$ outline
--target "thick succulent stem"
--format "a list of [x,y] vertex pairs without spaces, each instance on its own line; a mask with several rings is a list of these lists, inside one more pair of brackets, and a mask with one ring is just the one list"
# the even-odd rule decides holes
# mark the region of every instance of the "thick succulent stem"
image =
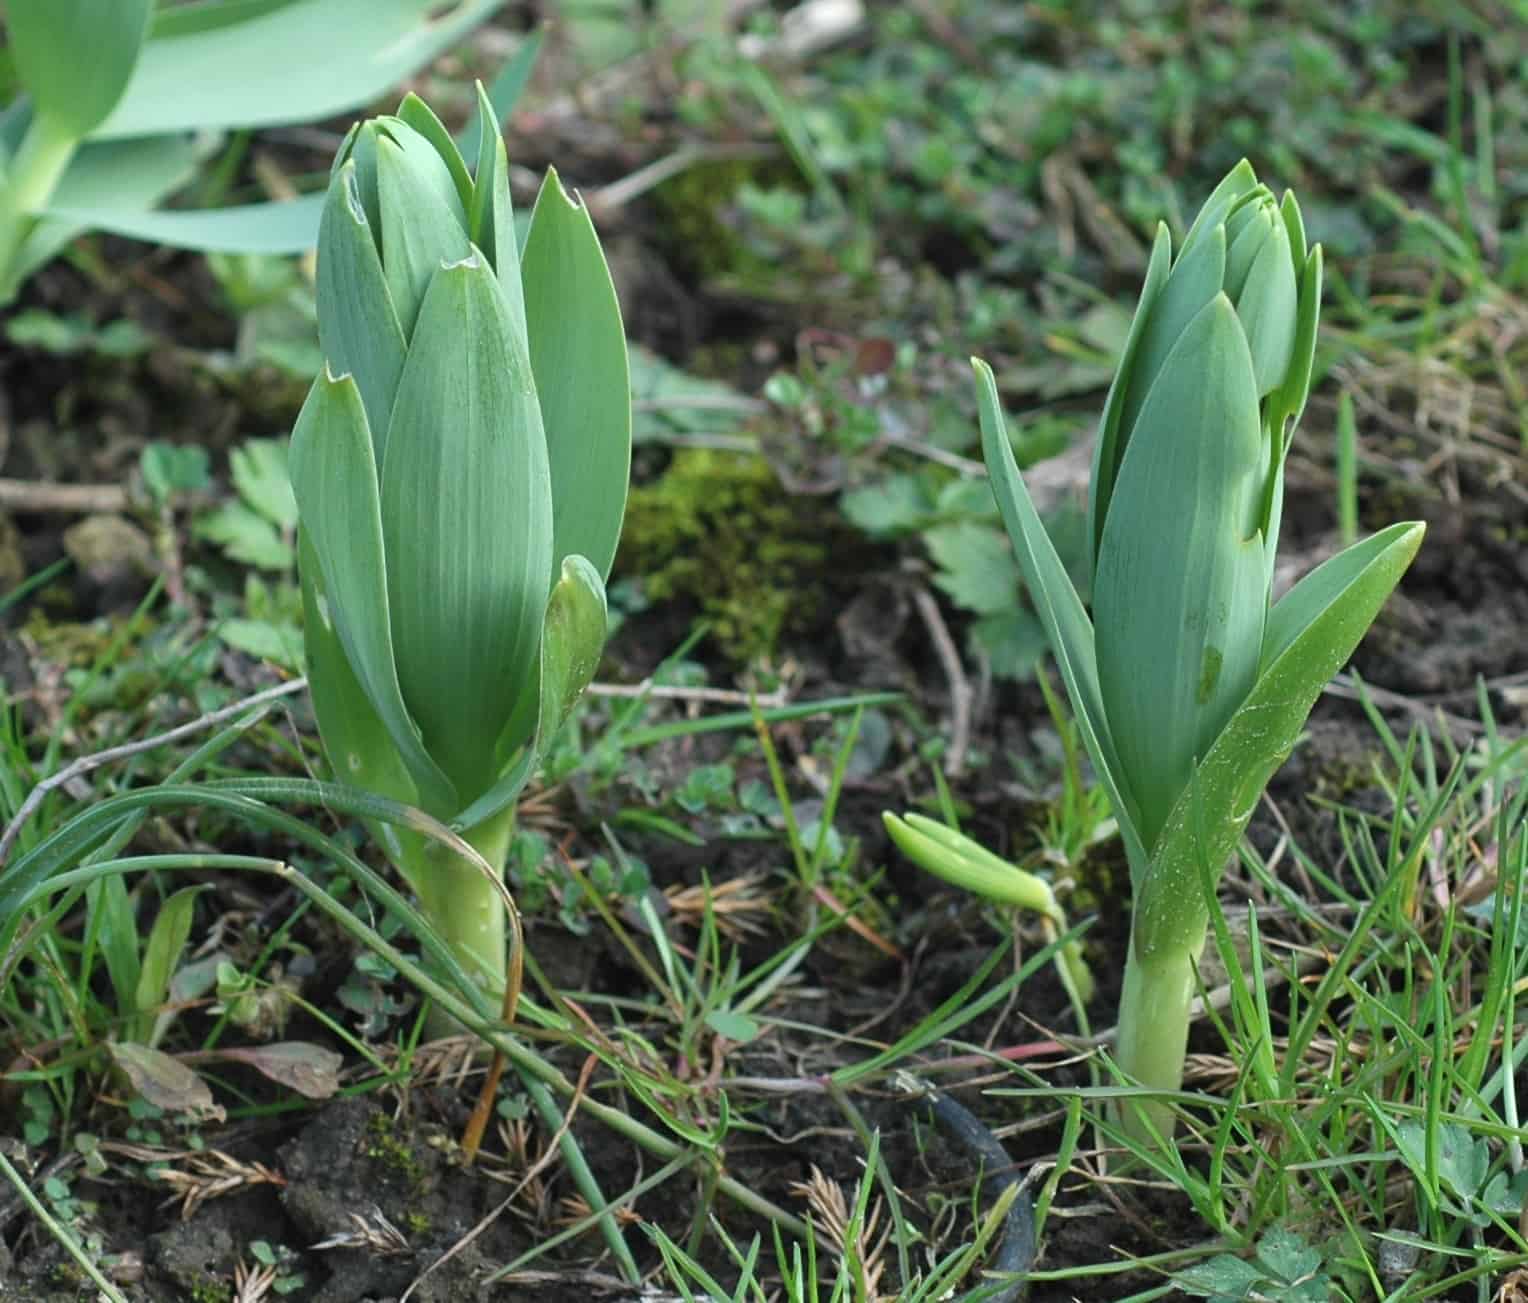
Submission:
[[500,813],[464,833],[464,839],[479,852],[495,872],[492,882],[477,864],[432,841],[408,839],[410,853],[399,865],[417,895],[423,913],[453,951],[470,977],[495,1001],[502,995],[506,979],[506,911],[500,888],[515,825],[513,804]]
[[[1189,1026],[1189,1010],[1195,988],[1194,967],[1204,941],[1192,947],[1163,950],[1143,959],[1133,937],[1128,950],[1119,1009],[1118,1036],[1115,1058],[1121,1069],[1142,1086],[1168,1093],[1181,1087]],[[1166,1141],[1173,1135],[1173,1116],[1168,1104],[1158,1099],[1123,1098],[1115,1106],[1115,1117],[1132,1137],[1150,1141],[1149,1121]]]
[[0,190],[0,303],[7,301],[16,291],[19,278],[17,263],[22,247],[36,224],[34,210],[45,207],[50,200],[79,143],[72,133],[46,116],[36,116],[30,124]]

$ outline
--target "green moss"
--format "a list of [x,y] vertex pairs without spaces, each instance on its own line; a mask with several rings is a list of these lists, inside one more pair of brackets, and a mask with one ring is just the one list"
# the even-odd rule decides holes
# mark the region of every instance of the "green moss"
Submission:
[[368,1120],[364,1152],[367,1157],[375,1161],[414,1187],[422,1185],[425,1175],[423,1167],[406,1138],[400,1136],[395,1121],[387,1113],[376,1112]]
[[217,1281],[201,1280],[192,1285],[190,1289],[190,1298],[193,1303],[233,1303],[233,1291],[231,1286]]
[[1068,875],[1074,884],[1060,901],[1070,921],[1094,914],[1106,914],[1121,909],[1130,910],[1131,888],[1128,863],[1121,847],[1104,846],[1088,853],[1072,865]]
[[725,211],[741,183],[759,180],[760,163],[747,160],[724,160],[696,165],[667,180],[655,189],[651,197],[661,219],[657,224],[665,254],[680,267],[702,281],[719,276],[763,271],[762,261],[739,240],[733,225],[726,220]]
[[741,665],[772,652],[782,634],[812,631],[828,587],[827,562],[843,525],[825,500],[787,494],[764,459],[704,449],[680,449],[669,468],[656,482],[631,490],[618,565],[620,574],[641,577],[646,595],[653,601],[686,600],[694,602],[710,624],[714,641],[728,658]]

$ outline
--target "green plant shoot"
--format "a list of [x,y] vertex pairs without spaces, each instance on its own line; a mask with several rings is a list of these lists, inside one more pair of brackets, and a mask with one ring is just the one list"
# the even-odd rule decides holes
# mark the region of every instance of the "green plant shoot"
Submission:
[[[616,296],[590,217],[548,172],[522,249],[517,246],[503,141],[480,89],[480,147],[474,176],[434,113],[411,95],[394,115],[353,127],[337,157],[319,232],[317,289],[320,342],[327,364],[298,417],[289,462],[299,515],[299,559],[311,690],[322,739],[337,777],[353,786],[416,806],[457,828],[501,876],[511,836],[515,800],[596,667],[607,631],[604,586],[620,532],[630,467],[631,413],[626,345]],[[494,991],[504,985],[506,932],[501,887],[465,860],[409,831],[377,825],[372,830],[473,978]]]
[[[893,842],[913,863],[950,883],[994,902],[1037,913],[1044,919],[1048,940],[1054,941],[1068,930],[1067,918],[1047,880],[993,854],[955,829],[914,812],[901,817],[885,811],[881,820]],[[1057,949],[1056,968],[1060,979],[1082,1005],[1092,1000],[1097,985],[1078,941],[1070,940]]]
[[[1243,160],[1211,194],[1175,255],[1166,225],[1158,228],[1141,297],[1101,416],[1088,505],[1094,604],[1091,620],[1054,551],[1016,467],[992,370],[975,360],[984,454],[997,502],[1060,670],[1086,746],[1115,813],[1130,865],[1134,903],[1119,1020],[1117,1063],[1130,1079],[1169,1093],[1180,1086],[1196,964],[1205,941],[1211,892],[1270,778],[1294,746],[1318,694],[1353,651],[1414,556],[1424,532],[1422,523],[1399,523],[1325,561],[1274,605],[1270,593],[1282,506],[1285,456],[1310,387],[1322,280],[1321,247],[1309,247],[1294,195],[1277,200]],[[1123,1124],[1142,1136],[1171,1134],[1171,1112],[1156,1102],[1124,1111]]]
[[[223,252],[292,253],[313,247],[322,196],[200,210],[158,211],[159,204],[192,179],[222,130],[317,120],[363,106],[428,63],[503,5],[498,0],[274,0],[208,0],[178,7],[147,0],[11,0],[5,5],[10,57],[23,95],[0,111],[0,305],[10,300],[26,277],[85,229],[99,229],[174,247]],[[535,41],[523,48],[533,58]]]

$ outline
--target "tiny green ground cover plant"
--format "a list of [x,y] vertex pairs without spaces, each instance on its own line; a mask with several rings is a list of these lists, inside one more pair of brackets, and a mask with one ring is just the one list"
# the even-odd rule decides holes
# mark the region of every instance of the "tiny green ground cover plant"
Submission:
[[515,800],[599,662],[606,631],[605,583],[619,534],[629,477],[631,426],[627,355],[618,302],[590,219],[549,172],[520,248],[511,211],[505,150],[486,96],[480,96],[480,149],[474,176],[435,114],[411,95],[394,115],[353,128],[337,157],[320,232],[317,301],[326,372],[315,383],[294,428],[289,465],[298,509],[307,660],[320,733],[341,782],[407,804],[459,829],[493,874],[411,832],[377,824],[373,831],[473,978],[490,991],[504,988],[507,904],[501,880],[514,826]]

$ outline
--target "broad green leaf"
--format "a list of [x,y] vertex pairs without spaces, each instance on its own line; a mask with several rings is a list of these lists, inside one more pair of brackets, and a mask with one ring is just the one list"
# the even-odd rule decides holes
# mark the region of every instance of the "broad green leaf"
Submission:
[[502,812],[515,801],[534,774],[540,755],[535,745],[525,745],[490,788],[449,822],[453,830],[465,833],[480,826]]
[[1220,1254],[1206,1262],[1198,1263],[1176,1274],[1172,1279],[1184,1292],[1192,1296],[1211,1299],[1215,1303],[1229,1303],[1234,1300],[1243,1300],[1255,1297],[1255,1291],[1267,1284],[1267,1274],[1258,1267],[1228,1254]]
[[1269,621],[1281,627],[1282,650],[1263,668],[1254,687],[1196,770],[1192,784],[1177,802],[1163,832],[1146,881],[1137,887],[1135,939],[1143,956],[1191,946],[1203,937],[1207,914],[1199,865],[1204,864],[1217,876],[1234,851],[1269,779],[1292,751],[1316,698],[1352,653],[1414,557],[1426,527],[1420,522],[1402,522],[1358,544],[1310,575],[1278,605],[1294,602],[1292,610]]
[[331,117],[366,105],[434,59],[503,5],[501,0],[459,0],[444,7],[436,0],[309,0],[286,5],[252,4],[240,8],[236,21],[163,24],[145,45],[125,94],[95,136],[115,138],[170,132],[288,124]]
[[497,814],[517,798],[550,743],[595,672],[603,649],[607,624],[607,609],[604,588],[597,571],[584,557],[574,555],[563,560],[561,577],[549,596],[543,627],[536,690],[526,692],[518,701],[510,723],[499,741],[499,754],[510,762],[493,786],[454,822],[458,828],[472,828]]
[[1319,244],[1312,248],[1303,265],[1300,289],[1300,310],[1289,371],[1284,384],[1269,401],[1269,426],[1276,436],[1282,436],[1286,448],[1301,415],[1308,395],[1312,374],[1323,283],[1323,251]]
[[306,3],[308,0],[185,0],[169,8],[159,6],[152,25],[152,36],[163,37],[190,34],[248,21],[252,18],[295,4]]
[[532,679],[551,576],[552,519],[547,454],[532,376],[514,347],[508,308],[483,254],[475,249],[470,259],[439,269],[425,296],[398,388],[382,471],[381,516],[399,683],[428,748],[468,802],[487,789],[497,777],[496,742],[520,695]]
[[[355,677],[408,770],[426,811],[443,818],[458,807],[453,786],[425,749],[400,691],[389,611],[389,578],[384,557],[381,507],[372,441],[355,381],[326,374],[316,380],[294,426],[289,457],[293,489],[322,584],[314,586],[315,632],[323,630],[338,641]],[[368,761],[344,751],[330,755],[343,781]],[[310,659],[310,671],[323,672],[318,662]],[[323,643],[309,641],[310,656]]]
[[349,160],[329,188],[320,229],[316,292],[321,351],[333,372],[353,375],[364,403],[378,466],[385,460],[385,438],[405,352],[405,339],[379,259],[378,249],[361,198],[355,162]]
[[107,1041],[106,1048],[115,1065],[125,1073],[133,1088],[145,1101],[170,1114],[186,1115],[195,1120],[223,1120],[225,1112],[215,1104],[209,1088],[193,1069],[164,1052],[131,1042]]
[[475,186],[469,213],[469,225],[473,239],[487,254],[502,287],[518,337],[528,339],[518,243],[515,232],[515,220],[508,180],[508,163],[505,145],[496,125],[492,108],[480,83],[477,88],[478,102],[479,148]]
[[555,172],[549,170],[535,205],[521,263],[531,353],[550,459],[555,526],[553,566],[572,553],[587,557],[602,577],[608,575],[620,534],[630,473],[631,413],[627,352],[618,301],[589,213],[566,195]]
[[[1254,531],[1266,462],[1252,360],[1234,308],[1223,293],[1216,293],[1185,330],[1163,364],[1128,442],[1104,526],[1093,590],[1094,645],[1101,697],[1120,764],[1139,812],[1138,829],[1148,853],[1194,769],[1254,683],[1268,608],[1261,539]],[[1213,235],[1198,247],[1214,250],[1222,237]]]
[[411,340],[422,301],[440,265],[468,257],[466,218],[448,168],[427,140],[403,124],[395,122],[375,135],[377,183],[381,217],[382,267],[405,339]]
[[[324,577],[306,530],[299,530],[299,570],[302,592],[305,648],[310,691],[321,739],[338,782],[409,805],[418,803],[418,790],[390,735],[349,662],[330,616]],[[395,864],[404,861],[397,827],[381,821],[371,821],[367,826]]]
[[79,140],[97,128],[122,98],[146,38],[153,9],[153,0],[9,0],[6,11],[10,53],[19,79],[31,96],[36,114],[51,119]]
[[20,283],[102,216],[141,214],[191,179],[208,148],[206,138],[174,136],[84,146],[73,157],[52,196],[51,211],[78,212],[81,222],[47,215],[36,223],[0,283],[0,305],[11,299]]
[[978,399],[984,455],[994,494],[1037,612],[1044,627],[1076,716],[1077,725],[1117,818],[1134,875],[1145,862],[1144,848],[1136,828],[1138,815],[1122,780],[1122,772],[1100,696],[1093,642],[1094,629],[1024,485],[1013,456],[994,376],[985,362],[973,358],[978,384]]
[[167,999],[171,978],[182,956],[190,931],[196,898],[206,887],[193,886],[180,889],[163,902],[146,942],[136,993],[135,1008],[138,1014],[133,1029],[135,1039],[156,1045],[170,1021],[162,1013],[156,1017],[152,1012]]
[[729,1009],[714,1009],[706,1015],[707,1026],[719,1036],[738,1044],[749,1043],[760,1035],[762,1028],[760,1024],[745,1014]]
[[1237,311],[1252,350],[1258,395],[1269,393],[1285,380],[1297,334],[1298,288],[1294,264],[1291,259],[1287,231],[1281,220],[1274,219],[1243,284],[1233,295]]
[[1414,528],[1410,522],[1400,522],[1352,545],[1322,563],[1299,580],[1272,608],[1267,624],[1259,674],[1266,671],[1311,624],[1335,603],[1341,601],[1345,590],[1393,546],[1401,535]]
[[1147,322],[1169,274],[1172,258],[1171,239],[1166,223],[1159,222],[1144,282],[1100,420],[1090,481],[1088,515],[1089,565],[1091,574],[1103,528],[1103,520],[1124,451],[1125,441],[1121,428],[1125,392],[1135,371],[1135,364]]
[[1180,251],[1180,258],[1213,228],[1224,222],[1236,204],[1259,189],[1255,171],[1248,160],[1243,158],[1227,174],[1206,199],[1184,239]]
[[[1162,367],[1188,327],[1221,290],[1224,276],[1226,251],[1224,227],[1217,226],[1208,230],[1196,244],[1184,246],[1156,298],[1143,331],[1121,402],[1119,464],[1123,464],[1139,415],[1160,375]],[[1099,538],[1107,524],[1107,517],[1099,529]]]
[[1257,259],[1268,241],[1274,217],[1263,205],[1247,204],[1240,208],[1226,224],[1227,248],[1227,264],[1223,287],[1234,302],[1238,299]]
[[1307,239],[1302,215],[1294,191],[1286,191],[1280,205],[1280,215],[1285,224],[1290,242],[1292,260],[1295,266],[1303,269],[1306,265],[1308,248]]
[[[401,101],[395,116],[429,142],[446,166],[453,180],[460,204],[465,212],[472,200],[473,180],[464,158],[455,141],[433,110],[415,92],[409,91]],[[475,232],[470,234],[473,242],[481,244]]]
[[290,200],[266,202],[219,209],[187,210],[143,210],[122,206],[82,207],[65,203],[59,197],[40,213],[43,218],[80,229],[95,229],[149,243],[204,252],[291,254],[311,249],[317,242],[324,197],[316,194]]

